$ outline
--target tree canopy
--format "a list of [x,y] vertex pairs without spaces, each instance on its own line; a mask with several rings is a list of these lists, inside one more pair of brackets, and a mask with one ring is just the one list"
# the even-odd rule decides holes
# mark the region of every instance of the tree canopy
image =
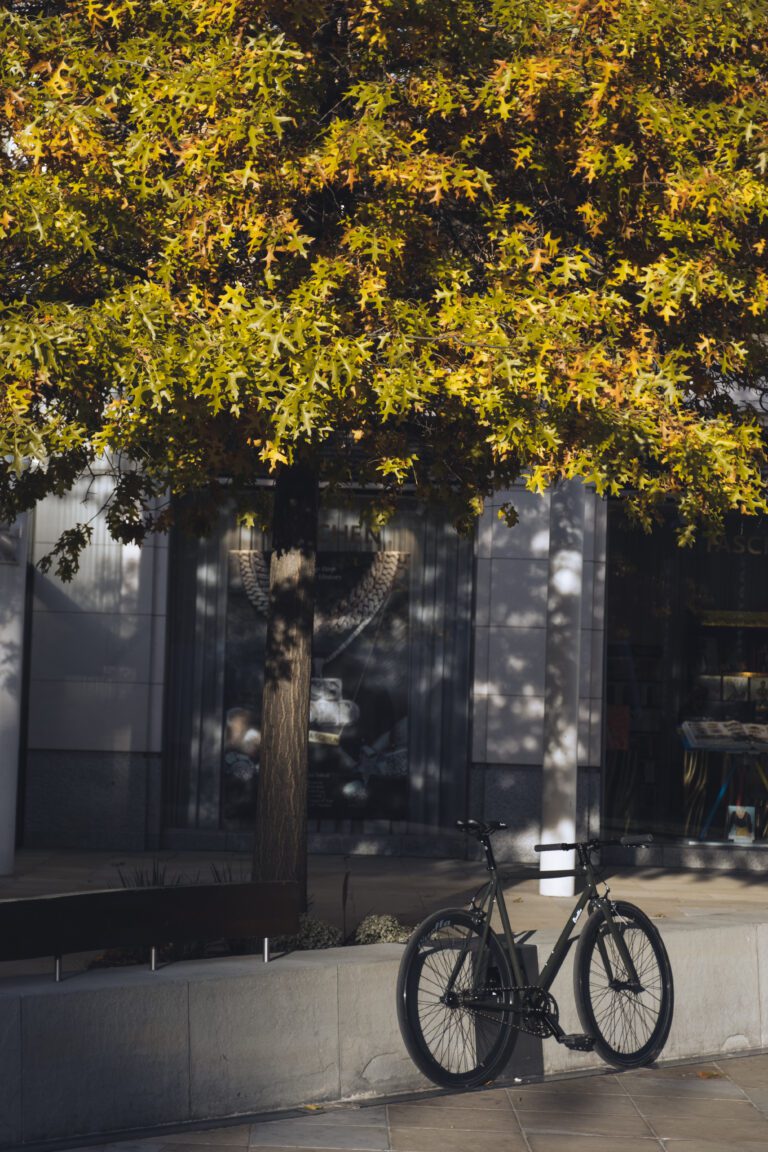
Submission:
[[115,470],[115,490],[107,513],[112,534],[127,541],[170,526],[173,506],[156,502],[167,493],[195,494],[190,506],[201,521],[223,495],[247,508],[254,479],[301,460],[331,483],[370,482],[384,502],[406,484],[448,504],[457,520],[471,516],[483,495],[525,472],[532,487],[579,475],[607,494],[625,493],[645,519],[668,497],[677,499],[683,522],[765,510],[761,425],[738,400],[740,390],[759,388],[765,370],[768,297],[768,6],[757,0],[371,0],[14,0],[0,11],[0,518],[10,518],[51,491],[62,492],[102,456]]

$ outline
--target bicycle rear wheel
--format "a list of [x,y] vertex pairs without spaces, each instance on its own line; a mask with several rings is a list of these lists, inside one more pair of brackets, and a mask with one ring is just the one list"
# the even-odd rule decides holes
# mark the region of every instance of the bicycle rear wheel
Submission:
[[613,923],[621,936],[634,965],[638,979],[635,983],[627,971],[615,939],[603,914],[597,910],[590,916],[578,942],[574,964],[574,990],[578,1012],[584,1030],[594,1038],[596,1052],[609,1063],[622,1068],[640,1067],[653,1061],[660,1053],[668,1037],[673,1013],[673,979],[667,953],[657,929],[641,910],[626,902],[616,902]]
[[[513,981],[509,960],[496,935],[490,930],[484,943],[476,920],[464,910],[446,910],[433,913],[414,932],[403,955],[398,975],[397,992],[398,1023],[408,1052],[422,1073],[441,1087],[471,1088],[491,1080],[509,1059],[516,1040],[516,1032],[511,1028]],[[461,998],[471,994],[488,1002],[489,1008],[467,1006]]]

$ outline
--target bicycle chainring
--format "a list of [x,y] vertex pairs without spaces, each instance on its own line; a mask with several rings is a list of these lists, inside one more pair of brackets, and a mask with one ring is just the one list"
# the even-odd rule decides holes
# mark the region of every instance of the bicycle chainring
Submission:
[[558,1025],[559,1011],[557,1003],[551,994],[538,987],[529,987],[520,990],[521,994],[521,1004],[519,1021],[514,1024],[519,1030],[542,1039],[548,1037],[554,1032],[552,1025]]
[[[476,988],[472,995],[481,997],[485,996],[498,1002],[508,998],[510,1002],[509,1017],[506,1022],[508,1027],[541,1038],[546,1038],[552,1035],[559,1020],[559,1008],[553,996],[538,986],[521,986],[501,987],[495,984]],[[469,1009],[474,1016],[481,1019],[498,1020],[498,1016],[478,1008]],[[462,1007],[461,996],[456,996],[456,1003],[450,1003],[449,1007]]]

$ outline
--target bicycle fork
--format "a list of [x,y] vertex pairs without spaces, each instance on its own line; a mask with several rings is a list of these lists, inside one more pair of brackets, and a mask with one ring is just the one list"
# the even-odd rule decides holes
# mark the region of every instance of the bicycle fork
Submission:
[[[638,994],[644,990],[641,980],[625,941],[623,931],[617,919],[618,914],[607,896],[593,901],[603,915],[606,932],[597,934],[597,946],[610,987],[617,990],[623,990]],[[625,973],[625,978],[621,979],[609,954],[605,941],[608,934],[612,939]]]

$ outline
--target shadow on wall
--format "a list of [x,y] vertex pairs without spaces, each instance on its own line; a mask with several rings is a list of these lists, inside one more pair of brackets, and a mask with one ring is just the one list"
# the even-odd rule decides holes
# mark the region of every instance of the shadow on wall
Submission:
[[478,596],[475,656],[475,729],[472,809],[507,822],[511,830],[495,838],[499,860],[533,862],[532,845],[542,839],[543,805],[550,828],[558,828],[558,839],[574,839],[571,827],[559,834],[560,819],[573,811],[573,790],[576,786],[577,838],[596,834],[599,817],[600,721],[602,706],[602,626],[595,608],[601,605],[604,510],[592,493],[577,484],[559,487],[540,497],[526,491],[512,491],[511,500],[519,512],[519,523],[509,529],[491,508],[480,528],[477,582]]
[[20,701],[23,643],[23,616],[25,593],[25,566],[23,559],[24,533],[21,525],[17,523],[12,525],[0,524],[0,693],[16,702]]

